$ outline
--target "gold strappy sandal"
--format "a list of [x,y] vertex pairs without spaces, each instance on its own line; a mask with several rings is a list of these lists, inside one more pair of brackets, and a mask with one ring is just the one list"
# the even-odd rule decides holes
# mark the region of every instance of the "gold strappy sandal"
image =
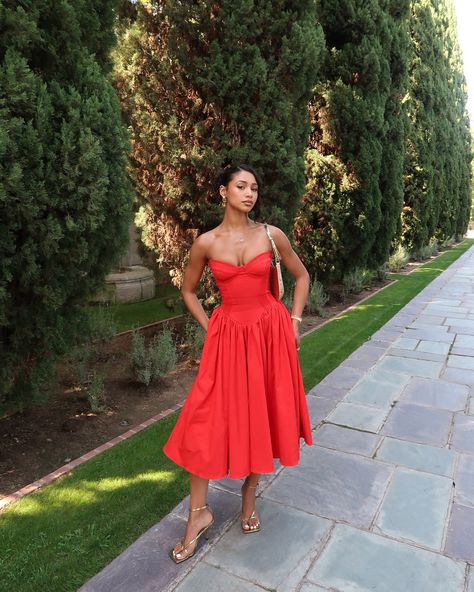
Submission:
[[[257,532],[261,530],[259,518],[257,524],[250,524],[250,520],[257,518],[256,511],[257,510],[253,510],[249,517],[245,518],[241,515],[240,519],[242,532],[246,534],[253,533]],[[257,489],[258,485],[258,482],[256,486],[246,485],[244,482],[244,485],[250,489]],[[243,528],[246,524],[249,528]]]
[[[181,546],[181,550],[175,551],[175,548],[171,549],[169,553],[170,558],[177,564],[178,564],[188,559],[194,555],[197,548],[197,541],[203,534],[207,541],[209,535],[208,531],[214,522],[214,516],[210,522],[210,523],[199,531],[195,538],[194,538],[185,545],[184,544],[184,540],[180,541]],[[204,505],[204,506],[196,508],[190,508],[189,511],[193,512],[205,509],[207,509],[212,513],[210,509],[208,504]],[[195,543],[196,544],[192,552],[188,552],[189,547]]]

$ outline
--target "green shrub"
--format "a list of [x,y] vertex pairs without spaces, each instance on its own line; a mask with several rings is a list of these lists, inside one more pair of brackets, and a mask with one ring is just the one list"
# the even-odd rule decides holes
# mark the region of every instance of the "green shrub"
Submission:
[[370,287],[373,283],[376,276],[376,272],[373,270],[367,269],[365,268],[361,270],[362,282],[363,287]]
[[117,334],[117,322],[111,309],[106,305],[99,305],[86,309],[86,315],[88,326],[88,340],[92,342],[104,342],[109,341]]
[[54,390],[52,379],[56,362],[81,341],[83,306],[103,284],[105,277],[127,247],[133,200],[127,169],[128,140],[116,94],[109,77],[111,67],[110,52],[115,40],[116,3],[109,0],[102,2],[49,1],[36,3],[0,2],[0,216],[2,227],[0,234],[0,409],[19,410],[36,401],[46,401]]
[[175,367],[178,358],[176,345],[174,341],[170,328],[165,328],[153,337],[152,341],[147,348],[142,334],[135,329],[132,335],[132,348],[130,358],[130,362],[132,373],[135,379],[146,386],[148,386],[154,381],[163,376],[168,372]]
[[438,253],[438,243],[436,239],[432,237],[428,244],[422,246],[417,250],[413,253],[413,260],[425,260],[430,258]]
[[397,248],[394,252],[389,258],[388,263],[388,267],[391,272],[398,272],[402,269],[409,263],[410,255],[406,248],[403,245],[399,244]]
[[165,328],[154,336],[153,340],[149,348],[149,356],[151,361],[152,379],[153,380],[163,376],[175,367],[178,358],[176,345],[174,341],[172,333],[169,328]]
[[66,357],[71,372],[81,390],[87,391],[90,407],[93,412],[99,412],[105,409],[102,399],[104,376],[97,376],[91,365],[100,357],[103,344],[109,341],[115,336],[117,327],[116,322],[110,310],[103,305],[84,310],[80,341]]
[[357,268],[352,271],[344,275],[343,280],[344,294],[354,293],[356,294],[361,292],[364,287],[364,283],[365,279],[364,270]]
[[203,328],[194,319],[190,314],[187,317],[185,328],[185,344],[188,348],[188,350],[192,359],[196,359],[200,358],[201,353],[205,338],[205,332]]
[[322,317],[327,316],[323,308],[327,303],[329,299],[329,295],[325,292],[323,284],[316,279],[315,277],[310,286],[306,307],[310,314],[316,314]]
[[375,278],[380,281],[386,279],[387,279],[389,270],[388,268],[388,264],[384,262],[384,264],[378,267],[375,271]]
[[130,364],[133,375],[137,381],[144,384],[147,386],[151,383],[152,377],[151,361],[146,350],[144,337],[138,330],[134,330],[132,334],[132,346],[130,358]]
[[91,411],[95,413],[103,412],[106,407],[105,403],[104,382],[104,376],[95,372],[94,372],[91,379],[90,384],[87,391],[88,395],[88,400],[90,407]]

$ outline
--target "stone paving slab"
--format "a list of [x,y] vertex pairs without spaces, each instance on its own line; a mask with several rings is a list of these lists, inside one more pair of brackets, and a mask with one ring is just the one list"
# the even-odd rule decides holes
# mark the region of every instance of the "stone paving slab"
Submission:
[[406,403],[411,403],[455,412],[464,410],[469,396],[469,390],[467,386],[463,385],[430,379],[416,378],[412,378],[407,385],[401,398],[401,402]]
[[256,592],[265,590],[261,587],[236,577],[209,564],[204,561],[197,564],[196,566],[187,578],[175,588],[176,592],[198,592],[202,591],[211,592]]
[[408,328],[405,332],[404,336],[411,339],[416,339],[420,341],[425,340],[432,341],[436,341],[444,343],[452,344],[455,336],[453,333],[441,331],[437,329],[412,329]]
[[416,350],[406,350],[395,348],[390,348],[387,353],[390,356],[409,358],[421,360],[433,361],[438,362],[444,362],[446,357],[440,354],[426,352],[422,351],[417,348]]
[[310,417],[311,425],[314,427],[322,422],[322,420],[326,418],[329,413],[335,408],[339,401],[320,397],[313,396],[307,395],[307,401],[308,409]]
[[423,360],[402,358],[404,357],[389,356],[391,357],[385,357],[379,364],[379,368],[385,371],[406,374],[412,376],[417,376],[431,378],[438,378],[443,366],[442,362],[438,362]]
[[474,454],[474,417],[469,416],[459,413],[455,414],[453,435],[452,442],[452,446],[458,450],[468,452]]
[[435,550],[441,550],[444,528],[451,499],[453,485],[452,480],[447,477],[435,475],[400,468],[394,476],[384,499],[378,516],[375,522],[374,531],[387,534],[394,538],[412,541]]
[[469,581],[468,585],[467,592],[474,592],[474,568],[472,567],[470,568],[469,577]]
[[283,472],[268,488],[264,494],[266,498],[330,519],[346,521],[357,526],[366,527],[371,523],[393,470],[390,466],[359,456],[316,447],[306,447],[303,452],[299,465]]
[[349,452],[366,456],[372,456],[381,438],[373,434],[339,426],[330,424],[324,424],[313,434],[318,447],[324,447],[343,452]]
[[[227,572],[269,589],[291,590],[286,583],[289,575],[295,570],[306,555],[313,556],[319,549],[331,525],[330,521],[290,507],[274,503],[266,498],[259,502],[259,513],[263,529],[257,534],[246,535],[241,532],[239,523],[235,523],[206,556],[206,562]],[[303,571],[297,583],[305,576]],[[193,579],[192,573],[188,578]]]
[[446,553],[453,557],[467,561],[471,564],[474,564],[474,508],[454,504],[452,510],[451,519],[449,523],[446,546]]
[[451,427],[453,414],[447,411],[438,409],[405,403],[399,403],[391,412],[381,432],[382,434],[395,437],[401,439],[438,446],[445,446],[448,441],[449,434]]
[[469,356],[474,357],[474,349],[463,347],[459,347],[455,345],[453,345],[451,349],[451,353],[455,355]]
[[409,375],[400,375],[378,369],[367,374],[363,381],[359,382],[355,387],[353,387],[345,398],[345,402],[360,404],[366,406],[372,406],[384,409],[388,409],[392,401],[398,397],[409,379]]
[[454,341],[454,345],[456,346],[474,349],[474,336],[462,334],[458,334],[455,339]]
[[465,319],[461,318],[457,318],[453,315],[452,315],[446,319],[444,324],[452,327],[460,327],[463,329],[469,328],[470,329],[474,329],[474,320]]
[[363,370],[346,367],[346,368],[339,366],[325,377],[318,385],[322,388],[328,386],[332,386],[341,389],[350,389],[365,375]]
[[474,388],[474,371],[470,370],[449,367],[444,370],[441,375],[441,379],[447,381],[466,385]]
[[421,340],[417,348],[417,351],[420,351],[437,354],[446,355],[448,354],[450,348],[449,344],[430,341],[425,340]]
[[453,592],[462,592],[464,583],[465,565],[444,556],[409,545],[388,539],[381,536],[355,529],[350,526],[337,524],[328,543],[321,555],[307,574],[307,579],[314,583],[342,592]]
[[414,350],[417,346],[419,344],[418,340],[405,337],[400,337],[394,341],[393,346],[395,348],[409,350]]
[[317,585],[313,584],[309,582],[305,582],[301,588],[300,587],[300,592],[318,592],[325,591],[327,592],[328,588],[323,588]]
[[342,389],[331,386],[318,384],[309,391],[307,397],[312,396],[318,398],[330,399],[339,402],[345,397],[347,393],[347,389]]
[[449,355],[447,362],[448,367],[459,368],[463,369],[474,370],[474,359],[468,356],[454,355]]
[[474,507],[474,456],[466,454],[460,454],[455,477],[456,490],[455,491],[455,500],[457,504]]
[[[377,451],[375,457],[380,460],[413,469],[444,476],[452,477],[455,458],[455,452],[446,448],[441,448],[385,437]],[[465,480],[469,479],[466,475]]]
[[388,412],[388,408],[382,409],[351,403],[342,402],[327,416],[326,421],[336,424],[350,427],[371,432],[377,433],[383,423]]

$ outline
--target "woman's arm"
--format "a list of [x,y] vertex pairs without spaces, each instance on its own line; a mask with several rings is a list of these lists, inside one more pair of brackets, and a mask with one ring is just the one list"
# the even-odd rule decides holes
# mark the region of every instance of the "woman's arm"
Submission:
[[[273,226],[269,226],[270,232],[279,251],[284,265],[295,279],[295,287],[293,299],[291,315],[297,317],[301,318],[306,303],[309,290],[310,281],[310,277],[305,267],[293,249],[286,235],[279,229]],[[297,319],[292,319],[296,344],[298,348],[300,341],[299,328],[300,323]]]
[[200,235],[194,242],[190,250],[190,255],[188,264],[184,272],[183,281],[181,292],[184,302],[188,310],[203,328],[206,332],[209,320],[197,296],[195,291],[207,263],[207,258],[206,254],[207,250],[206,240],[204,235]]

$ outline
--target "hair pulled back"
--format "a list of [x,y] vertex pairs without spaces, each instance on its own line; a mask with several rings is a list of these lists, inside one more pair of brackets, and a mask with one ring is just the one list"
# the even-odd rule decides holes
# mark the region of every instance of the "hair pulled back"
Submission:
[[261,180],[254,168],[247,164],[243,163],[235,166],[229,165],[222,169],[217,176],[215,180],[214,187],[215,191],[218,192],[221,185],[227,186],[234,176],[234,175],[240,171],[245,171],[253,174],[258,184],[259,194],[261,190]]

